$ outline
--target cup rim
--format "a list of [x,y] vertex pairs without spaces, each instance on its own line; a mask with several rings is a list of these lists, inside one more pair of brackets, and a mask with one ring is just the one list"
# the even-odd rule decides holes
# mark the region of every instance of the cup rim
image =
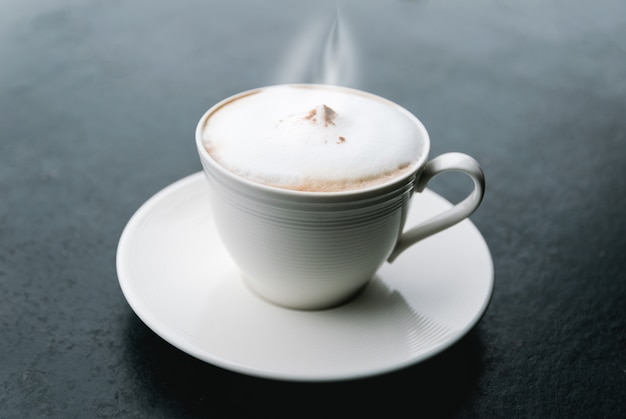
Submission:
[[[306,83],[288,83],[263,86],[243,91],[230,96],[216,103],[203,113],[197,124],[195,132],[196,147],[202,161],[210,165],[222,175],[233,181],[246,185],[251,188],[278,196],[307,197],[316,199],[367,196],[395,189],[413,179],[423,168],[428,158],[430,150],[430,137],[423,123],[412,113],[402,106],[390,100],[376,94],[353,88],[326,84]],[[404,114],[415,123],[423,138],[423,152],[413,164],[414,169],[402,175],[385,182],[363,188],[338,191],[309,191],[284,188],[261,183],[237,174],[229,170],[215,160],[205,148],[202,134],[209,116],[228,104],[243,97],[257,93],[263,90],[278,87],[290,87],[288,86],[318,89],[328,89],[339,90],[381,101],[395,108]]]

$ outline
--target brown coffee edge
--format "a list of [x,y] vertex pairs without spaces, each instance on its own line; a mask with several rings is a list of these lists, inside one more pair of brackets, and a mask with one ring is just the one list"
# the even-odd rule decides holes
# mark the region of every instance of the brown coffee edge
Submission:
[[[257,94],[261,93],[264,89],[259,89],[246,92],[242,93],[224,101],[214,107],[206,114],[202,123],[202,133],[205,130],[211,116],[212,116],[226,106],[234,102],[247,97]],[[206,143],[204,148],[207,148]]]
[[357,191],[386,184],[414,172],[415,165],[410,162],[394,170],[386,172],[383,174],[356,180],[334,181],[319,180],[305,181],[297,185],[268,183],[246,178],[256,183],[281,189],[303,192],[320,192],[324,193]]

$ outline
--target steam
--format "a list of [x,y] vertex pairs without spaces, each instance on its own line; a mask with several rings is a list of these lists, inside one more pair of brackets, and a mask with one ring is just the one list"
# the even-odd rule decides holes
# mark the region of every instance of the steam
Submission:
[[311,22],[294,41],[288,51],[284,62],[280,68],[276,83],[316,83],[356,87],[359,83],[358,64],[356,49],[346,22],[338,11],[330,25],[322,20]]

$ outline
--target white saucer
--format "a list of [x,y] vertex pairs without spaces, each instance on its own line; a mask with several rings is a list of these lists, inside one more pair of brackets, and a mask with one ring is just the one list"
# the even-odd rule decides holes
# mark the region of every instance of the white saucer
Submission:
[[[216,235],[206,197],[208,186],[202,173],[195,173],[167,187],[148,200],[131,218],[121,236],[117,252],[117,270],[122,291],[133,310],[148,326],[165,340],[194,357],[227,369],[251,375],[279,379],[316,381],[356,378],[390,371],[425,360],[455,343],[477,323],[486,309],[493,291],[493,265],[489,249],[477,228],[468,220],[410,248],[392,264],[385,264],[371,284],[356,298],[344,306],[324,311],[297,311],[278,307],[256,297],[242,284],[235,266]],[[448,202],[432,191],[427,190],[415,196],[407,226],[451,206]]]

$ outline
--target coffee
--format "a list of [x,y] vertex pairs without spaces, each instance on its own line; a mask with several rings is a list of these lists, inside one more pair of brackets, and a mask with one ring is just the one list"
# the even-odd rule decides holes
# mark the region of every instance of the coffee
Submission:
[[422,159],[427,139],[420,123],[405,109],[380,97],[353,90],[329,86],[309,85],[287,85],[263,88],[242,94],[214,109],[204,122],[202,133],[203,144],[213,159],[231,172],[256,182],[281,188],[315,192],[360,189],[384,183],[415,170],[417,162]]

